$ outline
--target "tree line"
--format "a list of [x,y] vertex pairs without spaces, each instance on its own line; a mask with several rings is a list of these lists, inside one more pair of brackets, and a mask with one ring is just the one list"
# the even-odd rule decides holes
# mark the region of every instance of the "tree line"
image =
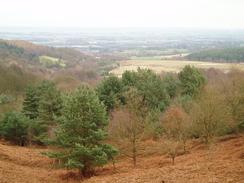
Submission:
[[220,49],[213,49],[205,50],[193,53],[185,57],[188,59],[193,60],[203,61],[222,62],[228,62],[232,63],[244,62],[244,48],[224,48]]

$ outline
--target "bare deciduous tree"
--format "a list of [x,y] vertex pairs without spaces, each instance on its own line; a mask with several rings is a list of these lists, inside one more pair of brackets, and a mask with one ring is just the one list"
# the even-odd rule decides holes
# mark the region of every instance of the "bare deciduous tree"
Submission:
[[[110,135],[114,138],[116,138],[116,140],[120,145],[123,144],[122,146],[127,143],[129,146],[130,151],[129,156],[132,157],[133,161],[133,165],[136,166],[138,151],[138,145],[140,142],[144,134],[145,126],[145,122],[146,116],[148,112],[146,107],[143,102],[143,98],[139,95],[137,90],[135,89],[130,89],[126,94],[126,105],[122,107],[114,113],[114,120],[110,124],[109,131]],[[128,145],[126,148],[128,149]]]
[[162,124],[165,133],[167,138],[178,142],[183,144],[184,152],[186,152],[186,143],[190,136],[191,125],[191,121],[189,115],[179,106],[170,106],[164,114]]

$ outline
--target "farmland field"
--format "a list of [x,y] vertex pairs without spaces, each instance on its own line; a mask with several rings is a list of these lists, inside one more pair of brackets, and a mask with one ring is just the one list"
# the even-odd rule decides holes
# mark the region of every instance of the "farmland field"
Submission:
[[233,68],[237,68],[241,70],[244,70],[244,64],[224,63],[206,62],[196,61],[176,60],[129,60],[125,61],[121,61],[118,67],[109,72],[111,73],[120,76],[127,70],[132,70],[136,71],[138,67],[145,69],[150,69],[156,72],[156,73],[167,72],[178,72],[186,65],[190,65],[194,66],[198,68],[205,69],[213,68],[222,70],[222,71],[226,72]]
[[182,58],[190,54],[188,53],[181,53],[179,54],[171,54],[167,55],[153,56],[144,56],[146,57],[138,56],[133,56],[129,59],[132,60],[138,60],[143,61],[144,59],[144,61],[148,60],[147,61],[165,60],[172,59],[170,60]]

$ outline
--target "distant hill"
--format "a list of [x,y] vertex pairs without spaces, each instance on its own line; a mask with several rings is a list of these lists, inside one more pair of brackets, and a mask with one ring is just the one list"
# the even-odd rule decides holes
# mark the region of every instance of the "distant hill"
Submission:
[[[84,54],[77,50],[68,48],[57,48],[38,45],[25,41],[0,40],[0,94],[21,94],[25,90],[26,86],[38,80],[48,79],[56,81],[58,77],[58,84],[67,86],[69,88],[75,84],[76,87],[80,82],[89,80],[96,79],[97,76],[89,76],[91,72],[96,72],[96,69],[98,69],[95,56],[89,55]],[[67,82],[67,77],[72,79]]]
[[10,44],[10,43],[6,41],[0,40],[0,61],[5,63],[9,61],[18,61],[22,63],[23,62],[28,62],[33,64],[38,63],[38,55],[34,53],[32,53],[28,51],[21,47],[15,46],[14,44]]
[[244,62],[244,47],[242,48],[231,48],[215,49],[205,50],[197,52],[191,54],[186,56],[185,58],[191,60],[207,61],[218,62],[222,62],[237,63]]
[[39,77],[32,72],[30,72],[24,69],[17,65],[13,64],[9,66],[0,65],[0,94],[14,94],[23,93],[26,87],[31,83],[38,81]]
[[93,85],[99,80],[100,76],[107,73],[115,67],[117,67],[116,60],[122,60],[125,58],[111,54],[89,53],[84,53],[72,48],[58,48],[39,45],[25,41],[17,40],[0,40],[0,95],[7,92],[18,93],[22,92],[24,88],[36,78],[52,80],[62,89],[69,90],[80,85],[81,82],[85,82]]
[[[41,62],[40,63],[40,58],[47,57],[55,59],[64,61],[65,63],[64,64],[68,67],[73,66],[77,64],[80,64],[86,61],[94,61],[96,60],[94,56],[84,54],[74,49],[66,48],[57,48],[38,45],[26,41],[14,40],[0,40],[0,62],[9,62],[13,61],[17,62],[21,64],[41,65],[46,65]],[[55,67],[59,67],[59,64],[54,64]]]

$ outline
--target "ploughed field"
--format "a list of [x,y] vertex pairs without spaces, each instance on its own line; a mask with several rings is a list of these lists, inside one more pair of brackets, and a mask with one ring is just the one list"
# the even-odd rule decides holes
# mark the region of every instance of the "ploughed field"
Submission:
[[127,70],[132,70],[136,71],[138,67],[145,69],[145,68],[150,69],[156,72],[156,73],[167,72],[179,72],[184,66],[189,65],[195,66],[195,67],[203,69],[207,69],[212,68],[219,69],[225,72],[227,72],[231,69],[233,68],[237,68],[244,71],[244,64],[228,63],[223,63],[196,61],[176,60],[129,60],[125,61],[121,61],[119,62],[119,66],[111,71],[109,72],[119,76],[120,76]]
[[[87,179],[82,179],[78,176],[77,171],[70,171],[62,169],[57,169],[54,161],[40,154],[48,150],[48,149],[37,147],[21,147],[10,145],[0,140],[0,183],[27,182],[31,183],[46,182],[65,182],[104,183],[131,183],[135,182],[142,183],[176,183],[209,183],[207,182],[216,183],[244,183],[244,135],[241,136],[229,136],[223,137],[217,141],[215,145],[208,147],[198,141],[192,141],[189,145],[189,153],[180,156],[176,158],[175,165],[171,165],[171,161],[167,155],[160,155],[160,153],[147,154],[139,157],[137,167],[133,169],[131,159],[125,158],[120,159],[116,164],[116,169],[114,170],[112,164],[98,169],[96,174],[94,177]],[[148,141],[144,143],[147,146],[152,146],[161,142]]]

